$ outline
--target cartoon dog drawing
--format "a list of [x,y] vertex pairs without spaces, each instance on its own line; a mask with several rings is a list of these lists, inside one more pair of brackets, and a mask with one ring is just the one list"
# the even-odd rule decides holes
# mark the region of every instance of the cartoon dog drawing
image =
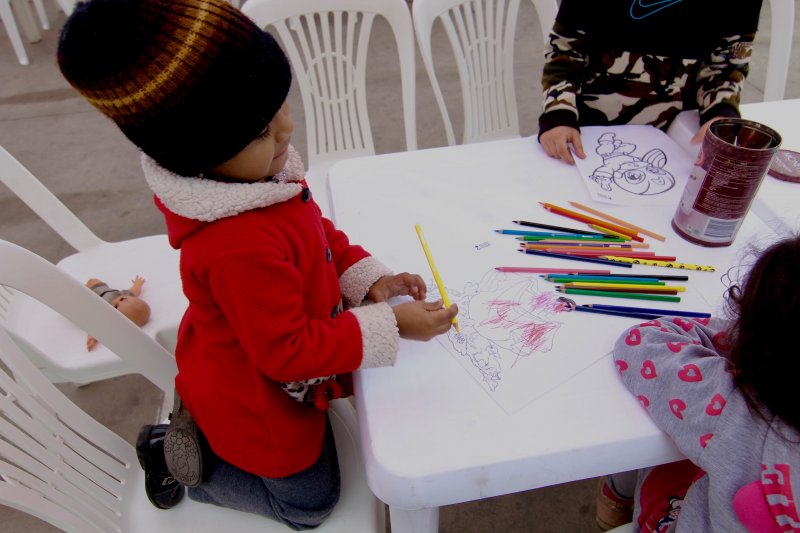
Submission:
[[614,133],[607,132],[598,137],[598,145],[595,152],[603,158],[603,165],[595,169],[590,178],[598,183],[603,190],[611,191],[614,184],[618,187],[633,194],[642,195],[654,195],[663,193],[673,188],[675,184],[675,178],[667,171],[663,169],[667,162],[666,154],[658,147],[645,153],[641,158],[631,154],[636,150],[637,145],[617,139]]

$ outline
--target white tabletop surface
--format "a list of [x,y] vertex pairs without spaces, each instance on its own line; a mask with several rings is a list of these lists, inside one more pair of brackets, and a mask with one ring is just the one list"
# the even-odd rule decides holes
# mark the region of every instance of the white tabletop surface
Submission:
[[[768,221],[782,234],[789,234],[800,230],[800,184],[783,181],[768,175],[763,180],[753,208],[759,216]],[[783,136],[781,148],[800,153],[800,99],[746,105],[742,106],[742,114],[744,118],[750,119],[771,127]]]
[[[608,354],[620,332],[636,320],[595,316],[587,319],[607,322],[604,336],[580,339],[583,348],[597,354],[599,361],[510,415],[500,407],[439,343],[402,341],[395,367],[361,371],[356,374],[356,397],[369,483],[376,495],[394,510],[432,508],[677,460],[682,456],[623,386]],[[495,228],[512,228],[511,220],[524,219],[569,226],[570,221],[541,209],[539,200],[565,205],[568,200],[591,203],[575,169],[546,157],[534,137],[510,140],[383,155],[341,162],[330,169],[330,189],[336,224],[395,271],[419,272],[427,281],[430,277],[413,225],[422,224],[442,276],[458,283],[461,271],[500,266],[564,266],[564,261],[519,255],[505,236],[492,233]],[[708,301],[710,309],[720,306],[724,287],[720,279],[729,266],[738,264],[749,242],[772,242],[777,234],[751,212],[731,248],[705,248],[685,242],[669,228],[675,207],[628,208],[594,205],[598,208],[667,236],[667,242],[654,244],[654,250],[671,252],[686,262],[716,265],[717,273],[689,272],[690,282]],[[574,312],[564,320],[588,320]],[[645,272],[655,267],[634,266],[633,272]]]

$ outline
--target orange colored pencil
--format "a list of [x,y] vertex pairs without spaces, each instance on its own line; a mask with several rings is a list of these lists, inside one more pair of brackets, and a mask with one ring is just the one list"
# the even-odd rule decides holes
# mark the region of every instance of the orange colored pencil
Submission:
[[627,228],[585,215],[581,213],[551,204],[543,202],[539,203],[547,210],[560,215],[589,224],[596,224],[612,230],[617,233],[620,233],[638,241],[644,240],[638,236],[638,232]]
[[607,214],[595,209],[573,201],[567,202],[572,206],[605,219],[621,226],[656,239],[661,241],[665,241],[666,237],[646,229],[640,227],[620,219]]
[[602,231],[611,235],[624,239],[629,241],[633,238],[626,234],[615,232],[605,227],[601,226],[597,224],[588,224],[588,226],[598,231]]

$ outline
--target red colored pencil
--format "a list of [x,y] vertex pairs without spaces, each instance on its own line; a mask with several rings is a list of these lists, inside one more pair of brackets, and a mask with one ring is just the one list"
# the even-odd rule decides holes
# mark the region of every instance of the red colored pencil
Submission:
[[519,273],[556,274],[611,274],[611,270],[595,269],[583,269],[561,268],[547,268],[525,267],[495,267],[495,270],[502,272]]

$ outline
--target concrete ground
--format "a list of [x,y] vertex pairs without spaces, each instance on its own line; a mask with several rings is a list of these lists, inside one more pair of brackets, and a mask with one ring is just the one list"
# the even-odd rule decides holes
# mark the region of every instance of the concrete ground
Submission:
[[[80,98],[61,77],[55,62],[58,31],[65,18],[53,2],[46,3],[54,30],[44,31],[41,43],[25,43],[32,63],[28,66],[19,66],[4,31],[0,33],[0,144],[25,165],[102,239],[113,241],[164,232],[164,224],[142,177],[136,150],[111,122]],[[595,479],[442,508],[440,523],[441,533],[538,533],[553,532],[586,533],[597,531],[593,520]],[[144,377],[131,375],[79,387],[64,383],[61,388],[83,408],[132,443],[140,426],[153,420],[162,396]],[[387,26],[378,24],[370,52],[368,84],[371,118],[378,153],[405,150],[400,105],[395,52]],[[515,58],[520,119],[522,135],[535,134],[541,96],[542,41],[531,3],[522,1]],[[0,186],[0,238],[17,243],[54,262],[74,251],[8,190]],[[417,59],[417,126],[420,149],[446,145],[441,120],[425,70]],[[770,28],[769,2],[765,1],[752,69],[744,93],[745,103],[762,100]],[[27,515],[0,505],[0,529],[5,532],[45,533],[57,529]],[[438,71],[445,93],[454,104],[450,108],[458,136],[462,114],[455,68],[445,60]],[[800,41],[796,36],[786,98],[800,98]],[[306,146],[301,103],[296,89],[289,95],[296,121],[294,144],[303,155]],[[449,53],[446,42],[436,38],[434,52]],[[800,30],[800,10],[794,26]]]

